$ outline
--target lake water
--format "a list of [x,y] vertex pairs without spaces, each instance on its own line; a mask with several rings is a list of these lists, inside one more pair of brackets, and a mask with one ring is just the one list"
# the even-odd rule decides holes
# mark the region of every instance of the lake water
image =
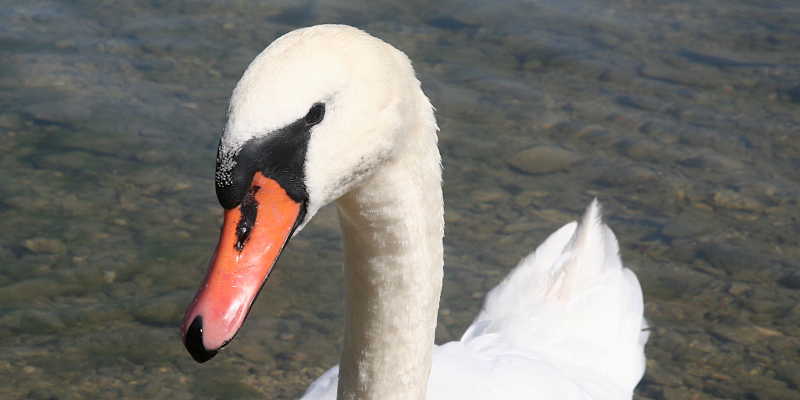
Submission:
[[237,339],[209,364],[195,364],[181,345],[178,328],[183,311],[201,280],[217,236],[221,213],[212,186],[215,152],[231,90],[250,60],[277,36],[298,27],[326,22],[356,25],[404,50],[411,58],[437,110],[445,169],[446,222],[446,278],[436,340],[457,339],[478,311],[484,294],[552,230],[576,218],[594,195],[604,203],[608,222],[619,237],[623,258],[640,277],[653,330],[647,350],[647,373],[637,390],[638,399],[799,399],[800,375],[800,3],[793,1],[739,0],[656,1],[650,0],[428,1],[29,1],[3,2],[0,21],[0,399],[87,399],[296,398],[313,378],[338,360],[342,324],[341,253],[336,215],[328,208],[292,241]]

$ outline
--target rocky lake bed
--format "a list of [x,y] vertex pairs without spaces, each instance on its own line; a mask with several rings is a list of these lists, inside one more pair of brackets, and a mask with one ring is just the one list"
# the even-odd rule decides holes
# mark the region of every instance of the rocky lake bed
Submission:
[[327,208],[290,244],[237,339],[209,364],[194,364],[181,344],[178,328],[184,310],[201,281],[216,240],[222,212],[213,191],[214,158],[230,92],[249,61],[274,38],[297,27],[329,22],[356,25],[407,52],[438,114],[446,210],[445,279],[436,343],[457,339],[479,310],[484,294],[550,233],[578,216],[594,196],[603,203],[607,221],[619,238],[622,257],[641,279],[651,333],[647,349],[647,371],[634,396],[639,399],[800,399],[800,54],[800,5],[790,1],[547,1],[341,2],[83,1],[34,1],[18,2],[0,12],[0,169],[0,334],[0,399],[163,398],[297,398],[312,379],[337,362],[342,324],[341,248],[335,211]]

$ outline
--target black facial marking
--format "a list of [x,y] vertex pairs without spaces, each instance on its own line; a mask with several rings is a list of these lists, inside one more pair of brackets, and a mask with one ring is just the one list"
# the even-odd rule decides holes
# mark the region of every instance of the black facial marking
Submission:
[[223,148],[221,142],[218,150],[215,183],[218,200],[224,208],[231,209],[243,202],[255,172],[259,171],[267,177],[276,180],[293,200],[304,205],[308,200],[308,195],[304,180],[304,166],[308,142],[312,127],[324,118],[325,108],[324,103],[317,103],[312,106],[307,115],[280,129],[258,138],[249,140],[235,153]]
[[241,217],[236,227],[237,240],[235,244],[236,251],[242,251],[251,232],[255,224],[258,210],[258,203],[254,196],[260,188],[259,186],[253,186],[245,196],[241,203]]

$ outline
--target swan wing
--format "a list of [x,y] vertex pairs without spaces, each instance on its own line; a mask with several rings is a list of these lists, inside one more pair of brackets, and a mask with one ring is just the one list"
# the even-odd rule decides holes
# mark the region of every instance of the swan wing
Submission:
[[[488,294],[482,311],[460,340],[466,351],[481,353],[495,361],[511,355],[552,367],[561,377],[575,384],[592,399],[610,399],[631,398],[633,390],[643,375],[645,366],[644,347],[648,339],[647,323],[643,316],[643,299],[641,287],[634,272],[622,265],[616,236],[603,221],[599,203],[595,199],[589,206],[580,221],[567,224],[548,237],[543,244],[527,257],[496,287]],[[573,399],[566,394],[556,398]]]

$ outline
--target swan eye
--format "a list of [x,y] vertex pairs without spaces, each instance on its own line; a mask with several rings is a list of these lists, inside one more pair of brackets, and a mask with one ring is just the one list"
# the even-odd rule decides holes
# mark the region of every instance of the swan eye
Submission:
[[322,121],[324,117],[325,111],[325,105],[322,103],[315,103],[310,109],[304,118],[305,124],[309,126],[315,125]]

